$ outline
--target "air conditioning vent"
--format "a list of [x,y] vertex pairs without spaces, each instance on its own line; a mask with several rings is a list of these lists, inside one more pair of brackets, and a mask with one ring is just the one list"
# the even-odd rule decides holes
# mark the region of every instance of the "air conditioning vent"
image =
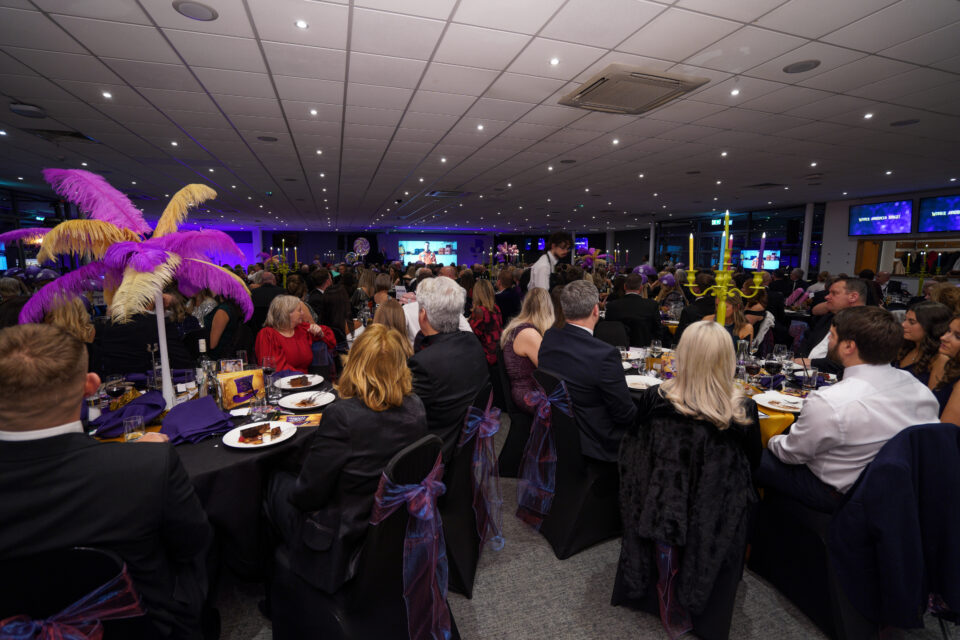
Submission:
[[785,185],[777,183],[759,183],[751,185],[747,185],[743,188],[749,189],[764,190],[778,188],[782,189]]
[[661,106],[707,83],[710,79],[679,74],[660,72],[650,72],[638,67],[632,67],[620,64],[611,64],[575,90],[559,100],[559,104],[591,110],[620,114],[640,114]]
[[61,130],[33,129],[30,128],[21,130],[51,142],[55,143],[68,142],[78,142],[98,144],[97,141],[77,131]]
[[426,197],[443,198],[459,198],[469,196],[470,192],[453,191],[439,190],[434,190],[426,193]]

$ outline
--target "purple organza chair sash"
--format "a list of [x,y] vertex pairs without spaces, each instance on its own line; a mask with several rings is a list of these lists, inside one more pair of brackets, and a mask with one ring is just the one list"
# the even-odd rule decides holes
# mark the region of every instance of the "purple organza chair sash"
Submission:
[[488,540],[495,551],[504,547],[504,539],[502,533],[502,498],[499,485],[499,475],[493,437],[499,430],[501,410],[492,406],[493,396],[492,391],[486,407],[483,411],[473,406],[469,407],[458,445],[461,448],[476,436],[476,441],[472,456],[472,469],[474,481],[474,495],[473,506],[476,517],[477,531],[481,540],[481,549]]
[[557,459],[555,440],[551,428],[553,407],[572,417],[572,406],[565,382],[561,381],[549,396],[539,388],[524,395],[524,402],[536,409],[535,415],[521,463],[518,481],[518,504],[517,517],[539,530],[545,517],[549,514],[554,496]]
[[409,515],[404,546],[403,569],[404,598],[407,612],[409,636],[411,640],[448,640],[451,636],[451,623],[446,601],[448,578],[448,567],[440,515],[436,505],[437,498],[445,492],[445,486],[441,481],[443,470],[442,457],[438,455],[435,466],[420,484],[397,485],[383,473],[375,496],[371,523],[375,525],[383,521],[402,505],[406,504]]
[[34,620],[24,615],[13,616],[0,621],[0,638],[7,640],[101,640],[103,636],[102,620],[109,620],[134,617],[145,614],[125,564],[120,574],[55,615],[43,620]]
[[676,588],[676,578],[679,571],[677,548],[657,540],[655,549],[658,574],[657,589],[661,621],[670,639],[673,640],[693,629],[693,625],[688,613],[678,600],[675,592]]

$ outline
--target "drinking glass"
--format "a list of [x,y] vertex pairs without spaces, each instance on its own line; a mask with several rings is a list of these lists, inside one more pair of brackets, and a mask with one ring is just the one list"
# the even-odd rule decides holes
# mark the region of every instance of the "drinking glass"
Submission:
[[784,356],[787,350],[787,346],[782,344],[776,344],[774,348],[773,354],[775,358],[782,360],[784,359]]
[[267,389],[267,400],[272,405],[278,403],[282,395],[281,389],[276,384],[281,378],[274,373],[267,377],[268,382]]
[[124,441],[131,441],[139,439],[145,435],[145,430],[143,420],[143,416],[138,415],[124,418],[123,425]]
[[264,372],[265,379],[266,379],[274,374],[276,370],[275,367],[275,361],[274,357],[270,356],[263,356],[261,360],[260,364]]
[[650,351],[653,358],[659,358],[662,354],[662,344],[660,340],[656,339],[651,340],[650,347]]
[[250,404],[250,417],[255,421],[264,421],[269,412],[268,409],[269,405],[267,400],[266,393],[262,396],[258,396],[253,399]]
[[789,348],[784,347],[782,354],[781,361],[784,363],[792,362],[794,354]]
[[775,358],[770,358],[763,363],[763,367],[771,376],[775,376],[781,373],[783,366],[783,362]]
[[749,377],[749,381],[753,382],[756,376],[760,373],[761,367],[760,361],[755,358],[751,357],[744,361],[744,368]]
[[111,398],[115,399],[121,397],[126,393],[127,387],[124,376],[120,375],[109,375],[104,386],[104,390]]
[[819,373],[817,368],[813,367],[809,367],[804,370],[798,372],[802,381],[802,387],[806,390],[815,390],[817,387]]
[[736,350],[736,360],[738,364],[743,362],[749,357],[750,353],[750,345],[749,341],[745,340],[738,340]]
[[619,354],[620,352],[621,361],[627,361],[629,358],[629,347],[625,346],[618,346]]
[[241,360],[243,368],[243,370],[246,370],[248,365],[248,358],[246,350],[237,350],[236,353],[236,358]]

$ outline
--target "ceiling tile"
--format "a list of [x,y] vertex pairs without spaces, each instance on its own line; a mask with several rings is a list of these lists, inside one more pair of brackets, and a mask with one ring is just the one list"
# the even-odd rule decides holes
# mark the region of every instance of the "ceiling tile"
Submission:
[[[288,100],[281,100],[287,117],[292,122],[301,120],[305,122],[340,122],[343,110],[341,105],[324,104],[317,102],[304,102]],[[340,98],[342,98],[342,86],[337,86],[340,90]],[[311,110],[316,110],[318,115],[311,115]]]
[[444,23],[440,21],[364,9],[354,9],[351,45],[353,51],[425,60],[429,59],[443,30]]
[[783,4],[784,0],[738,0],[737,2],[719,3],[714,0],[678,0],[676,6],[743,22],[751,22],[780,5]]
[[956,73],[960,73],[960,55],[937,62],[933,66]]
[[262,45],[270,67],[270,72],[275,75],[293,76],[297,77],[339,81],[343,81],[345,72],[346,53],[340,50],[265,42]]
[[357,106],[348,106],[345,115],[345,121],[350,123],[361,124],[369,124],[387,126],[396,126],[403,115],[403,111],[396,109],[373,108]]
[[53,19],[97,56],[143,61],[175,64],[180,62],[173,50],[156,29],[151,26],[146,26],[66,16],[54,16]]
[[851,90],[850,94],[860,97],[881,101],[892,102],[903,96],[909,96],[931,88],[957,82],[956,76],[946,72],[928,68],[919,68],[903,74],[896,75],[880,81]]
[[953,24],[902,43],[896,46],[881,51],[882,55],[919,64],[930,64],[950,57],[956,54],[960,40],[960,21]]
[[743,108],[775,113],[782,113],[791,109],[829,97],[829,93],[804,87],[792,86],[787,86],[759,97],[742,103]]
[[825,119],[849,112],[854,109],[861,109],[861,113],[868,110],[873,106],[873,102],[856,97],[840,95],[833,95],[816,102],[791,109],[786,114],[819,120]]
[[456,115],[451,115],[427,113],[420,113],[412,111],[408,111],[402,121],[401,130],[413,129],[418,130],[447,131],[457,122],[458,118]]
[[416,87],[419,82],[427,63],[424,61],[360,53],[352,53],[350,59],[350,81],[359,83],[412,89]]
[[152,103],[161,108],[168,108],[207,112],[216,111],[216,107],[207,94],[157,89],[144,89],[140,92]]
[[[270,0],[270,2],[251,2],[249,5],[260,40],[341,49],[346,49],[348,9],[345,5],[322,2],[305,2],[301,0]],[[309,26],[305,29],[300,29],[294,24],[299,20],[304,20]]]
[[[576,76],[606,53],[603,49],[541,38],[535,38],[510,66],[507,70],[511,72],[553,78],[567,81]],[[559,60],[558,65],[553,65],[549,62],[555,58]]]
[[242,95],[250,97],[269,98],[275,98],[276,94],[267,74],[263,73],[252,73],[219,69],[210,69],[194,66],[193,71],[208,92],[227,95]]
[[481,98],[476,103],[467,113],[467,117],[481,119],[488,118],[496,120],[510,121],[518,119],[526,112],[532,108],[532,104],[511,101],[486,98]]
[[365,8],[376,9],[417,16],[444,20],[448,18],[455,4],[455,0],[356,0],[356,6]]
[[960,20],[960,4],[953,0],[901,0],[901,1],[822,38],[828,42],[871,52],[875,52],[906,41],[947,24]]
[[602,11],[598,11],[596,3],[591,0],[569,0],[538,35],[549,38],[587,45],[607,48],[626,39],[665,9],[664,5],[640,0],[605,0]]
[[347,89],[347,105],[362,106],[376,108],[405,109],[414,91],[407,89],[392,87],[383,87],[372,85],[359,84],[350,82]]
[[869,56],[832,70],[801,81],[799,84],[828,91],[845,92],[888,77],[917,69],[914,65],[875,56]]
[[[675,61],[681,61],[707,46],[742,27],[739,23],[699,13],[672,8],[658,16],[634,35],[618,46],[617,50],[639,55]],[[683,37],[678,37],[678,33],[682,33]]]
[[165,34],[186,62],[192,66],[265,73],[266,69],[260,49],[255,40],[249,39],[177,30],[164,30]]
[[682,99],[667,104],[644,115],[648,118],[673,122],[694,122],[699,119],[719,112],[727,108],[723,105],[713,104],[687,99]]
[[434,57],[435,62],[500,70],[513,59],[529,40],[528,36],[459,24],[450,24]]
[[460,116],[473,104],[475,98],[471,96],[458,95],[420,90],[416,92],[407,110],[422,113],[433,113]]
[[47,79],[35,76],[11,75],[3,74],[0,78],[0,86],[4,95],[9,96],[17,100],[38,99],[71,100],[71,96],[51,81]]
[[33,69],[38,73],[49,78],[72,80],[87,82],[118,83],[119,79],[116,74],[94,56],[84,54],[80,55],[27,49],[12,48],[4,48],[11,56]]
[[151,24],[142,10],[134,3],[123,0],[85,0],[81,2],[64,2],[60,0],[36,0],[35,4],[42,10],[51,13],[90,18],[147,25]]
[[476,96],[481,95],[498,75],[497,71],[444,64],[433,62],[429,66],[420,86],[423,90]]
[[564,2],[564,0],[462,0],[454,17],[455,22],[490,28],[529,34],[537,33]]
[[[773,92],[786,86],[780,83],[744,76],[730,78],[718,83],[711,83],[692,96],[698,101],[729,106],[739,106],[750,100]],[[732,90],[739,90],[738,96],[731,95]]]
[[39,12],[0,7],[0,45],[18,46],[49,51],[58,51],[76,53],[86,53],[83,47],[67,36],[60,27],[46,16]]
[[534,103],[539,103],[548,97],[565,83],[560,80],[510,73],[505,73],[488,89],[484,96],[488,98]]
[[[57,84],[92,106],[99,107],[105,105],[133,106],[148,107],[149,103],[135,90],[124,84],[119,84],[90,83],[67,80],[57,80]],[[112,95],[110,99],[105,98],[102,94],[104,89]]]
[[149,13],[155,22],[161,27],[188,31],[253,38],[254,34],[248,19],[243,0],[204,0],[203,3],[217,11],[218,19],[211,21],[197,21],[180,14],[172,8],[172,3],[168,0],[139,0]]
[[102,60],[127,82],[137,88],[147,88],[168,89],[182,91],[201,91],[202,89],[193,76],[182,64],[164,64],[104,58]]
[[587,113],[583,110],[566,107],[547,105],[541,105],[536,107],[522,116],[519,121],[537,124],[563,126],[575,121],[585,116]]
[[850,0],[840,3],[829,0],[791,0],[755,21],[757,25],[809,38],[818,38],[893,4],[899,0]]
[[326,80],[274,75],[274,79],[280,98],[286,100],[293,100],[310,102],[315,101],[321,103],[337,105],[342,104],[344,95],[343,82],[337,82]]
[[713,44],[686,60],[690,64],[736,73],[741,73],[746,70],[803,45],[805,40],[754,27],[747,26]]

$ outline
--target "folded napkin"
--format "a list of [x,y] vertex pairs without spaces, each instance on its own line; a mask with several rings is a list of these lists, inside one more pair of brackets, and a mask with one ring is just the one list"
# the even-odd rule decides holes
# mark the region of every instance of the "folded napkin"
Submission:
[[233,428],[229,415],[220,410],[213,398],[209,396],[181,403],[172,408],[163,420],[161,433],[166,434],[174,445],[186,442],[197,442],[211,435],[224,432]]
[[[195,371],[192,369],[173,369],[171,372],[171,377],[174,385],[181,383],[191,382],[195,380]],[[131,382],[138,388],[146,388],[148,377],[148,373],[129,373],[125,375],[126,381]]]
[[764,389],[774,389],[779,387],[785,379],[785,376],[779,374],[775,376],[763,375],[758,377],[756,385]]
[[126,417],[142,416],[144,425],[147,425],[158,417],[165,410],[166,404],[162,394],[158,391],[149,391],[116,410],[104,412],[100,417],[90,423],[90,427],[96,430],[96,437],[101,438],[115,438],[123,435],[123,422]]

